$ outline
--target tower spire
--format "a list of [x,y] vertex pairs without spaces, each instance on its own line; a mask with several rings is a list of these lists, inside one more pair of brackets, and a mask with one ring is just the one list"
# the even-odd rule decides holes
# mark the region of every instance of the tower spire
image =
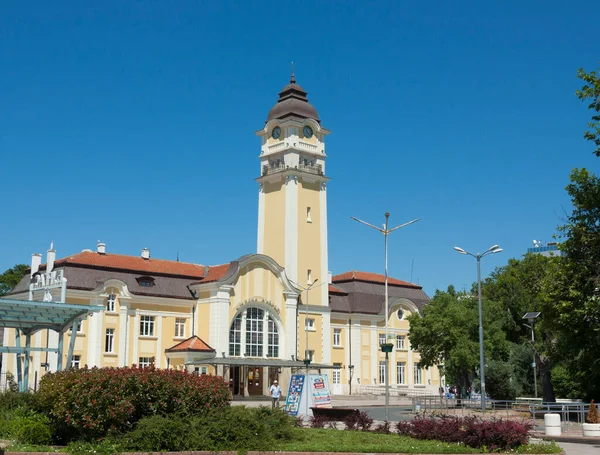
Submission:
[[290,82],[291,84],[295,84],[296,83],[294,71],[294,63],[292,60],[291,64],[292,68]]

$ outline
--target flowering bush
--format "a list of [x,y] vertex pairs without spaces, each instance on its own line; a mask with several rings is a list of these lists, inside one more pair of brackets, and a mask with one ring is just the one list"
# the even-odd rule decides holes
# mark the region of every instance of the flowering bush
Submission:
[[39,402],[48,415],[54,419],[64,440],[69,440],[74,437],[95,438],[102,437],[111,432],[123,432],[132,428],[135,423],[145,416],[176,414],[183,416],[199,415],[207,412],[211,409],[227,406],[229,401],[229,389],[221,377],[205,375],[198,376],[181,371],[150,368],[125,367],[115,368],[72,369],[60,372],[47,374],[41,379],[38,392]]
[[484,420],[478,417],[468,417],[460,418],[448,416],[432,417],[418,416],[411,421],[402,421],[397,423],[396,427],[399,434],[408,436],[418,439],[438,440],[450,443],[463,443],[468,446],[476,448],[486,448],[490,450],[511,450],[523,445],[527,444],[529,433],[532,427],[530,422],[518,422],[500,419]]

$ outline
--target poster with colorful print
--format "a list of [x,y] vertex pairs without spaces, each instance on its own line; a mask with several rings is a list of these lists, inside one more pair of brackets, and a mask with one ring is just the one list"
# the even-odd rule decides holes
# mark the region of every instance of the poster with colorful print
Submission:
[[290,382],[288,392],[284,409],[288,414],[296,416],[298,415],[299,408],[303,390],[304,386],[305,375],[291,375]]
[[327,407],[331,407],[331,394],[330,394],[328,378],[326,374],[321,375],[309,375],[310,384],[310,388],[312,393],[312,400],[313,406],[317,408],[320,407],[324,408]]

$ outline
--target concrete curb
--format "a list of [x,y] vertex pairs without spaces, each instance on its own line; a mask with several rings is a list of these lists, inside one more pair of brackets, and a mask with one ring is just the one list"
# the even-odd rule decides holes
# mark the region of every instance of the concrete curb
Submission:
[[538,432],[534,432],[531,436],[545,441],[550,441],[570,443],[587,444],[598,444],[600,447],[600,438],[594,437],[588,437],[572,435],[548,436],[544,433]]

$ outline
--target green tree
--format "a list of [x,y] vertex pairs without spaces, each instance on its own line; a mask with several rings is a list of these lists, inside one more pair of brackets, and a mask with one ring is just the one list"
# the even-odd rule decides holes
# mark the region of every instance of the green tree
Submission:
[[584,169],[573,169],[570,183],[566,188],[572,200],[573,210],[559,230],[562,242],[560,248],[565,254],[564,260],[560,262],[557,273],[549,284],[551,299],[545,310],[552,313],[555,327],[560,336],[557,348],[573,378],[579,381],[577,385],[588,399],[600,396],[600,179]]
[[[556,275],[560,273],[559,268],[562,257],[548,257],[537,254],[528,254],[522,260],[510,259],[507,265],[496,269],[484,283],[483,292],[487,298],[498,302],[506,315],[504,319],[506,323],[504,327],[508,338],[512,343],[528,345],[530,354],[533,349],[541,381],[543,400],[552,403],[555,399],[552,381],[552,370],[558,359],[556,347],[559,336],[556,332],[555,315],[550,290],[556,280]],[[523,319],[524,313],[541,310],[541,314],[535,323],[535,345],[531,340],[531,329]],[[530,357],[528,370],[525,375],[531,380],[533,373]],[[525,390],[533,392],[533,388],[525,387]]]
[[22,264],[18,264],[13,267],[7,270],[4,273],[0,275],[0,296],[4,295],[12,290],[20,281],[26,274],[29,268],[27,265]]
[[600,74],[595,71],[586,72],[582,69],[579,69],[577,77],[585,82],[581,90],[577,90],[576,94],[581,101],[590,101],[588,108],[593,112],[591,120],[588,125],[591,129],[583,134],[585,138],[595,143],[596,147],[594,153],[596,156],[600,156]]
[[[409,317],[410,327],[409,337],[412,347],[419,352],[422,365],[427,366],[442,364],[448,381],[465,388],[470,386],[479,367],[478,298],[465,293],[457,293],[451,285],[446,292],[438,290],[428,306],[424,308],[422,314],[414,314]],[[508,346],[502,328],[502,318],[498,318],[498,305],[492,302],[485,302],[483,314],[484,324],[484,348],[486,361],[494,359],[506,360],[508,356]]]

